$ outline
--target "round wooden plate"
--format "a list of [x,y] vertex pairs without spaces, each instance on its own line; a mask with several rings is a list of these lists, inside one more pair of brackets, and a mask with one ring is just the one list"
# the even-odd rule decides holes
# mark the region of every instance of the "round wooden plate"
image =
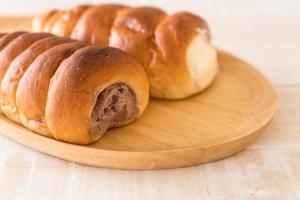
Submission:
[[123,169],[157,169],[190,166],[220,159],[238,152],[246,147],[259,136],[272,118],[276,108],[276,96],[273,88],[269,81],[255,69],[248,64],[229,54],[219,52],[220,72],[214,84],[204,92],[200,94],[187,99],[175,101],[156,100],[152,99],[144,115],[134,123],[128,126],[108,131],[100,141],[92,145],[86,146],[73,145],[38,135],[1,116],[0,121],[1,132],[10,138],[27,146],[47,154],[71,161],[93,166]]

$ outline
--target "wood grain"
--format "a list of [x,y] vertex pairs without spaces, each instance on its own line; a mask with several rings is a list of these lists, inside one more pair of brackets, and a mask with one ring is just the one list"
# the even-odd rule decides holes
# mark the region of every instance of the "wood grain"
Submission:
[[231,200],[266,199],[273,199],[277,200],[288,199],[295,200],[300,198],[300,182],[299,178],[300,162],[300,151],[299,147],[300,135],[300,111],[300,104],[300,86],[281,86],[277,88],[278,98],[278,109],[270,125],[258,140],[242,152],[223,160],[197,166],[177,169],[144,171],[113,170],[86,166],[69,162],[40,153],[15,142],[0,134],[0,198],[5,199],[70,199],[74,200],[87,199],[121,199],[127,200],[136,199],[150,200],[155,199],[165,200],[172,199],[177,200],[192,199],[226,199]]
[[23,144],[40,151],[60,158],[84,164],[101,167],[128,169],[157,169],[189,166],[212,161],[231,155],[245,148],[261,134],[264,128],[270,121],[276,109],[276,98],[275,93],[270,83],[256,70],[244,62],[226,53],[219,51],[220,72],[214,84],[203,93],[187,99],[178,101],[152,100],[143,116],[133,124],[120,128],[108,131],[100,141],[92,145],[86,146],[72,145],[38,135],[8,120],[4,117],[0,117],[0,126],[5,135]]

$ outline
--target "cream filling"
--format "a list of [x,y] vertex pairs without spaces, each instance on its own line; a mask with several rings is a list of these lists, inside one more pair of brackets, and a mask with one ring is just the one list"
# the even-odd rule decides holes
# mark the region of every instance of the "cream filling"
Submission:
[[200,92],[210,85],[218,71],[218,69],[217,50],[211,45],[209,41],[206,37],[205,33],[201,32],[199,32],[199,33],[192,41],[187,50],[187,62],[190,74],[193,80],[199,89]]

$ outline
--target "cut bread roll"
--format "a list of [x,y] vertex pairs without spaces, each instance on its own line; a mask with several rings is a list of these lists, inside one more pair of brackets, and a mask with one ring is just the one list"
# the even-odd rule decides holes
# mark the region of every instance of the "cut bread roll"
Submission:
[[137,61],[129,55],[119,49],[100,46],[88,46],[82,43],[66,38],[58,37],[48,33],[22,33],[0,35],[0,79],[0,103],[2,112],[9,118],[16,122],[21,124],[39,134],[75,144],[89,144],[99,140],[108,129],[125,125],[137,119],[143,112],[147,105],[149,96],[148,92],[149,88],[147,77],[143,69]]
[[[208,87],[213,81],[218,71],[217,50],[211,45],[210,33],[209,29],[205,21],[200,17],[187,12],[180,12],[172,15],[168,15],[163,11],[157,8],[149,7],[144,7],[130,8],[126,6],[113,4],[105,4],[97,6],[90,6],[75,17],[69,16],[75,20],[69,20],[71,24],[65,23],[60,26],[62,30],[68,30],[58,33],[62,36],[66,36],[78,40],[90,43],[112,46],[121,49],[135,57],[145,69],[150,83],[150,95],[153,97],[169,99],[179,99],[187,97],[202,91]],[[56,28],[50,28],[55,21],[61,21],[62,16],[61,13],[71,13],[79,7],[66,11],[51,11],[41,17],[35,17],[33,24],[33,29],[37,31],[41,31],[57,33]]]

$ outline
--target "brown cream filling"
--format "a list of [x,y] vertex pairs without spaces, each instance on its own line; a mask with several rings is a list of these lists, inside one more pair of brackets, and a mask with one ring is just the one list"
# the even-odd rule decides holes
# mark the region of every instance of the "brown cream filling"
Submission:
[[138,114],[138,110],[136,106],[136,97],[133,91],[129,87],[122,83],[118,83],[111,85],[99,94],[94,108],[91,115],[91,123],[90,132],[94,140],[99,139],[108,129],[124,125],[132,121],[136,118]]

